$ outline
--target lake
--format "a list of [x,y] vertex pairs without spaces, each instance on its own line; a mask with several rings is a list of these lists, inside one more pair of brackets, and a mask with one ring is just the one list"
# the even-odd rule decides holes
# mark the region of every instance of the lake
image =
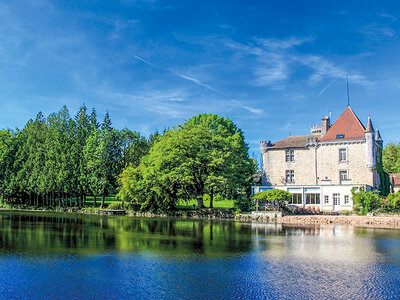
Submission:
[[232,221],[206,221],[174,219],[154,219],[45,213],[19,213],[2,211],[0,215],[0,290],[2,298],[52,299],[136,298],[167,299],[241,299],[245,298],[262,299],[289,298],[293,299],[324,298],[357,299],[371,298],[378,299],[398,299],[400,295],[400,231],[346,226],[300,226],[273,224],[241,223]]

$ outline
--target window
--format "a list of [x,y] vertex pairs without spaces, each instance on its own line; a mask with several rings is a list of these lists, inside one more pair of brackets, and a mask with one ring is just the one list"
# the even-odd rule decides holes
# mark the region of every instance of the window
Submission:
[[340,139],[345,137],[345,135],[343,134],[337,134],[336,137],[336,139]]
[[291,194],[293,195],[291,201],[288,203],[293,204],[302,204],[302,194],[297,193],[295,194]]
[[324,204],[329,204],[329,197],[330,196],[326,195],[324,197]]
[[333,195],[333,199],[334,205],[340,205],[340,194],[336,193],[334,194]]
[[343,148],[339,149],[339,162],[347,161],[347,150],[346,148]]
[[320,204],[320,194],[306,194],[306,204]]
[[349,195],[345,195],[344,198],[344,204],[349,204]]
[[348,172],[347,170],[345,171],[339,171],[340,180],[341,182],[344,181],[348,180]]
[[285,175],[286,175],[285,177],[286,183],[292,183],[296,182],[294,180],[294,170],[286,170]]
[[292,149],[286,149],[285,154],[286,163],[287,162],[294,162],[294,150]]

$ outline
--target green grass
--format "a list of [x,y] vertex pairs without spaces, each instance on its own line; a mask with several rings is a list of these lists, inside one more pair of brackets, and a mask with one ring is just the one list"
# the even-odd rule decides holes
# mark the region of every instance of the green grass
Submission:
[[[90,196],[87,196],[86,199],[86,207],[93,207],[94,205],[94,197]],[[105,206],[107,207],[109,203],[115,202],[117,201],[116,196],[107,196],[105,199]],[[97,197],[96,200],[96,207],[100,207],[101,203],[101,197]]]
[[[233,208],[234,206],[234,201],[232,200],[223,200],[219,201],[214,201],[213,203],[214,208]],[[184,201],[180,201],[177,206],[178,209],[192,209],[197,207],[197,201],[194,199],[193,199],[188,202]],[[209,200],[205,200],[204,202],[204,206],[207,207],[209,207]]]

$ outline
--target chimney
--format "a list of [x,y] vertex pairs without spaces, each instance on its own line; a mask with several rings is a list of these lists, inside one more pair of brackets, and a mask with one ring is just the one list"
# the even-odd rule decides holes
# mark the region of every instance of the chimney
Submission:
[[330,120],[329,116],[326,116],[321,119],[321,134],[323,137],[330,127]]

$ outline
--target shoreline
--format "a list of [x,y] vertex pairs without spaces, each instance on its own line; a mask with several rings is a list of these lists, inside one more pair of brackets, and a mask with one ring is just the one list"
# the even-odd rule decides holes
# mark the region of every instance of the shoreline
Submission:
[[400,216],[346,216],[312,215],[288,215],[277,219],[277,223],[284,224],[290,224],[313,225],[347,225],[357,227],[370,227],[374,228],[395,229],[400,229]]
[[[400,215],[372,216],[362,216],[352,215],[348,216],[314,215],[288,215],[273,219],[252,219],[250,214],[246,219],[241,218],[242,214],[236,214],[228,209],[206,209],[191,211],[182,211],[176,214],[141,212],[129,212],[128,210],[124,216],[142,218],[172,218],[194,220],[227,220],[245,223],[272,223],[296,225],[344,225],[356,227],[363,227],[389,229],[400,229]],[[106,213],[100,213],[96,210],[88,210],[68,209],[64,211],[58,210],[44,210],[0,208],[0,211],[15,212],[40,213],[61,213],[75,215],[85,215],[114,216],[118,217],[121,215],[114,215]]]

